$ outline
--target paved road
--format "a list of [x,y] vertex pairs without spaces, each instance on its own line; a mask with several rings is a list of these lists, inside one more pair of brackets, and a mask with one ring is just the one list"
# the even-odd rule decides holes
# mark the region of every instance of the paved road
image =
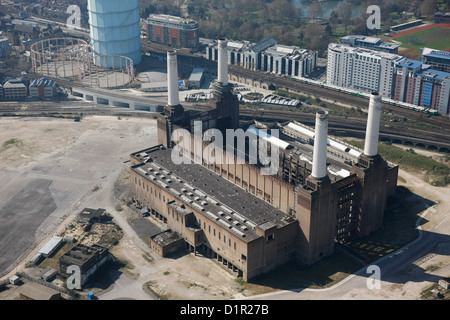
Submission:
[[144,290],[141,284],[138,280],[133,279],[125,273],[118,271],[113,271],[110,275],[112,279],[116,279],[111,289],[106,292],[99,295],[98,298],[100,300],[159,300],[152,294]]
[[[447,213],[442,221],[429,231],[420,231],[417,239],[408,245],[390,255],[388,255],[373,263],[380,268],[381,278],[380,289],[368,289],[375,282],[370,278],[373,273],[367,273],[367,267],[364,267],[354,274],[332,287],[324,289],[300,289],[289,291],[283,291],[257,296],[249,297],[248,300],[303,300],[310,299],[319,300],[323,299],[340,300],[347,300],[356,299],[361,300],[368,299],[372,300],[383,299],[392,299],[396,300],[417,299],[417,294],[421,292],[415,284],[424,284],[425,282],[436,283],[441,277],[449,274],[450,265],[431,273],[428,273],[414,262],[433,252],[437,243],[445,243],[450,245],[450,220]],[[427,209],[422,216],[424,218],[429,211]]]

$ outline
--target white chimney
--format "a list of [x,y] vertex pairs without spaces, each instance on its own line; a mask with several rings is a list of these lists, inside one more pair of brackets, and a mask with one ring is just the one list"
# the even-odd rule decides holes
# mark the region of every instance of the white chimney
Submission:
[[366,134],[364,152],[365,156],[374,156],[378,154],[379,131],[380,127],[380,120],[382,108],[381,105],[381,97],[378,92],[373,92],[370,97],[369,112],[368,117]]
[[177,59],[177,55],[175,50],[169,50],[167,53],[167,57],[168,79],[168,106],[176,106],[180,104],[179,96],[178,81],[178,72]]
[[227,40],[223,39],[219,39],[218,42],[218,82],[222,84],[222,86],[227,86],[228,84],[228,49]]
[[316,113],[316,123],[315,128],[314,147],[313,159],[312,172],[312,177],[319,179],[327,176],[327,169],[326,165],[327,161],[327,151],[328,129],[328,112],[321,110]]

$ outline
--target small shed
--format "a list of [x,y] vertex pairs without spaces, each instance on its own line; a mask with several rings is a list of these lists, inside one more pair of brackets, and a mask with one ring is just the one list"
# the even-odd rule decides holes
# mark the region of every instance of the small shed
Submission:
[[86,208],[82,210],[82,211],[79,215],[78,221],[81,223],[95,223],[104,222],[105,218],[104,214],[106,210],[104,209],[92,209]]
[[443,279],[442,279],[440,280],[439,280],[438,284],[445,289],[449,289],[450,287],[450,283],[447,281]]
[[204,79],[204,69],[199,68],[195,68],[192,72],[190,77],[188,81],[188,86],[192,88],[199,89],[200,89]]
[[152,249],[161,256],[165,257],[169,254],[175,252],[184,246],[185,242],[183,238],[177,233],[170,230],[167,230],[156,235],[150,238],[151,246]]
[[47,267],[38,275],[38,279],[39,278],[45,281],[51,281],[55,278],[57,274],[57,270],[53,269],[55,268]]
[[52,255],[59,247],[63,240],[61,237],[55,236],[50,240],[40,249],[38,253],[42,254],[42,256],[46,258]]
[[37,265],[41,259],[42,257],[42,253],[38,252],[39,253],[36,253],[30,261],[30,264]]

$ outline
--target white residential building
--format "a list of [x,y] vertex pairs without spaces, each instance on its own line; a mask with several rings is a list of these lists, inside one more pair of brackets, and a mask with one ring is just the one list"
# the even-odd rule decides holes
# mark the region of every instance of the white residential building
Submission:
[[346,45],[331,43],[328,48],[327,84],[359,90],[363,92],[370,92],[377,91],[384,97],[392,97],[393,79],[396,61],[401,60],[401,56],[394,54],[367,49],[351,47]]

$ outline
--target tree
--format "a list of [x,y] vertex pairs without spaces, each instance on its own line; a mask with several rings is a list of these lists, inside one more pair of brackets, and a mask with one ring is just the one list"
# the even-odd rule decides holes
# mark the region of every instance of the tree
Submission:
[[304,35],[304,39],[306,43],[306,47],[312,50],[316,50],[322,53],[326,51],[331,38],[329,34],[325,32],[324,27],[316,23],[309,23],[305,28]]
[[323,13],[319,3],[317,2],[313,2],[309,7],[307,11],[308,17],[309,17],[314,19],[319,17],[323,17]]
[[437,8],[437,5],[435,0],[424,0],[420,5],[417,11],[417,13],[419,16],[423,16],[427,17],[428,16],[432,16],[435,12]]
[[342,23],[344,24],[346,30],[351,23],[351,7],[349,4],[345,3],[341,3],[338,8],[337,11]]

